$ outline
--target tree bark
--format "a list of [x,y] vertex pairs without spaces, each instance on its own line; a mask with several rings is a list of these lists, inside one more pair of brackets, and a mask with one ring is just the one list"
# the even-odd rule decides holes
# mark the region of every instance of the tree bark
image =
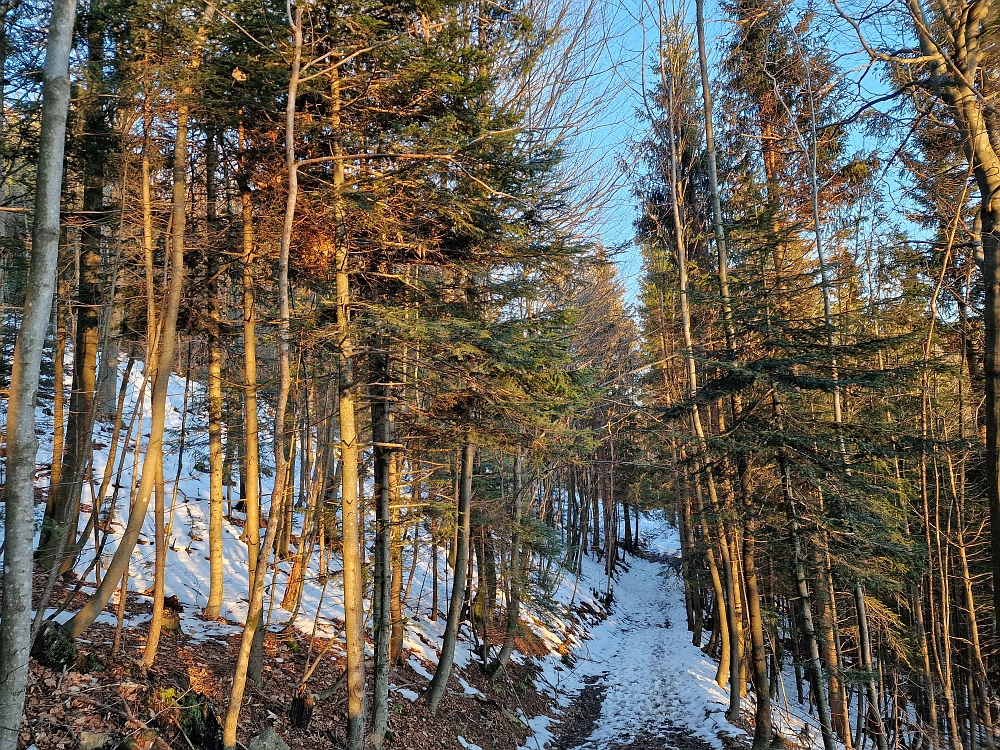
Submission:
[[865,688],[871,716],[878,729],[875,739],[879,750],[888,750],[888,743],[880,709],[874,676],[874,671],[867,618],[863,589],[859,582],[854,589],[854,593],[859,632],[859,646],[862,668],[865,672]]
[[514,463],[512,510],[513,529],[511,534],[510,555],[510,570],[507,577],[509,596],[507,604],[507,613],[504,641],[496,658],[490,667],[490,672],[496,674],[507,667],[515,645],[515,640],[520,630],[519,622],[520,608],[522,567],[520,535],[520,526],[522,513],[521,500],[523,489],[523,457],[519,448]]
[[392,534],[391,503],[393,450],[389,393],[390,372],[386,343],[382,342],[379,352],[373,356],[373,370],[377,382],[372,385],[372,398],[371,411],[375,490],[375,528],[373,613],[374,659],[373,669],[374,677],[372,710],[373,720],[371,742],[376,746],[382,746],[388,726],[390,662],[390,642],[392,622],[392,608],[390,602],[392,595]]
[[752,678],[754,688],[756,705],[755,712],[755,728],[753,740],[753,750],[766,750],[771,746],[772,736],[770,697],[765,644],[756,565],[754,535],[748,532],[743,541],[744,576],[747,590],[747,607],[751,648]]
[[157,473],[154,489],[154,581],[152,597],[153,601],[153,608],[147,637],[143,652],[142,663],[148,669],[152,667],[157,653],[162,627],[164,605],[165,583],[164,579],[166,566],[167,538],[165,518],[165,487],[162,463],[152,469]]
[[60,480],[54,502],[48,506],[36,555],[37,562],[45,569],[55,569],[72,560],[66,553],[74,548],[78,526],[81,493],[86,471],[90,461],[94,415],[99,330],[101,245],[106,163],[108,156],[107,125],[103,100],[105,24],[100,6],[89,10],[84,23],[88,46],[87,87],[81,103],[85,132],[85,155],[82,208],[87,218],[80,230],[79,273],[76,306],[76,327],[73,357],[74,374]]
[[45,335],[51,315],[56,282],[60,232],[61,185],[63,172],[65,135],[70,95],[69,65],[76,5],[73,0],[55,0],[48,28],[43,76],[42,114],[35,188],[35,209],[32,230],[32,250],[23,312],[13,359],[7,417],[7,441],[4,526],[5,550],[2,577],[2,610],[0,614],[0,750],[16,750],[28,674],[30,645],[34,482],[38,442],[35,432],[35,409]]
[[[354,380],[354,345],[350,324],[351,311],[349,251],[342,192],[344,185],[344,163],[339,159],[334,162],[336,253],[336,322],[340,364],[339,418],[342,471],[341,496],[344,579],[345,625],[348,695],[347,750],[364,750],[366,717],[365,694],[363,576],[363,563],[358,462],[359,456],[359,437],[356,425],[356,384]],[[338,134],[342,128],[340,74],[337,69],[331,74],[332,128]],[[339,139],[335,144],[335,153],[340,154]]]
[[442,649],[432,681],[423,695],[423,699],[428,703],[432,715],[436,715],[437,708],[446,691],[453,664],[458,631],[466,593],[470,543],[471,515],[472,474],[476,448],[470,436],[466,440],[463,450],[461,466],[461,479],[457,518],[458,538],[456,544],[455,571],[445,631],[442,643]]
[[243,415],[244,421],[243,459],[241,469],[242,498],[246,509],[246,522],[243,536],[248,548],[248,567],[250,580],[254,580],[260,544],[260,495],[259,420],[257,399],[258,385],[257,374],[255,292],[254,267],[256,260],[254,229],[253,200],[248,175],[248,166],[245,162],[246,148],[241,125],[240,132],[241,169],[238,177],[241,196],[242,252],[243,259],[242,284],[244,371],[245,382]]
[[222,375],[221,318],[219,306],[220,289],[217,280],[219,273],[219,254],[214,251],[213,245],[219,231],[216,207],[217,196],[216,179],[217,162],[214,126],[209,126],[206,136],[206,211],[209,232],[208,274],[211,281],[208,292],[210,308],[207,342],[209,352],[208,381],[208,424],[210,483],[209,502],[210,506],[209,521],[210,590],[204,614],[208,619],[219,619],[221,612],[224,581],[223,538],[223,486],[224,476],[222,430]]

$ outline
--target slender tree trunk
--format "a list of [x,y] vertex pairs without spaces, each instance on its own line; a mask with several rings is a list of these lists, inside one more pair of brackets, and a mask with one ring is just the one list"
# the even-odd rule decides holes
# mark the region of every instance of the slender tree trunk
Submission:
[[43,76],[42,119],[39,137],[31,256],[24,306],[13,359],[7,417],[6,480],[4,490],[5,553],[2,574],[2,608],[0,620],[0,750],[16,750],[28,674],[30,645],[34,480],[38,445],[34,416],[43,348],[56,284],[60,229],[60,203],[66,124],[70,95],[69,66],[76,2],[55,0],[48,28]]
[[[804,634],[808,650],[807,661],[811,676],[824,746],[824,750],[836,750],[836,745],[819,648],[812,613],[811,597],[805,575],[804,560],[798,526],[798,522],[792,495],[791,480],[783,448],[779,453],[779,468],[781,475],[783,498],[785,502],[794,555],[793,560],[793,571],[801,607]],[[776,411],[780,413],[776,391],[772,396]]]
[[86,158],[84,167],[83,210],[87,218],[80,230],[79,273],[76,308],[76,331],[73,356],[74,373],[60,483],[53,503],[48,507],[36,555],[37,562],[45,569],[55,569],[70,561],[66,553],[74,548],[79,521],[81,493],[90,459],[94,416],[99,328],[99,311],[101,303],[100,271],[106,161],[108,157],[107,125],[102,98],[105,34],[104,9],[92,7],[86,16],[85,30],[88,44],[87,87],[81,103],[86,134],[84,141]]
[[162,463],[152,469],[157,473],[154,489],[154,521],[155,535],[153,602],[153,608],[147,637],[143,652],[142,664],[148,669],[152,667],[157,653],[162,627],[164,605],[167,540],[165,517],[165,487]]
[[766,750],[771,746],[772,735],[770,698],[763,624],[757,575],[754,536],[748,532],[743,541],[743,552],[744,574],[747,591],[747,604],[751,649],[752,677],[756,702],[753,750]]
[[921,678],[923,691],[926,704],[927,719],[926,724],[930,730],[930,747],[938,747],[938,732],[939,720],[936,697],[930,661],[930,652],[928,644],[928,637],[924,619],[923,608],[922,584],[914,587],[912,594],[912,608],[917,638],[918,650],[921,660]]
[[237,743],[237,728],[242,701],[248,676],[248,671],[256,631],[263,627],[263,602],[266,578],[267,560],[277,532],[278,524],[272,522],[267,528],[263,542],[259,547],[259,558],[255,566],[259,574],[252,578],[249,607],[238,653],[228,707],[223,726],[223,747],[227,750],[235,750]]
[[993,702],[983,656],[974,596],[965,543],[962,514],[960,511],[957,535],[957,552],[963,589],[963,600],[969,631],[969,655],[972,678],[974,682],[975,692],[980,708],[986,746],[994,749],[996,742],[992,706]]
[[373,721],[371,742],[376,746],[382,746],[388,725],[390,661],[390,640],[392,621],[392,569],[391,565],[393,525],[391,519],[392,464],[393,460],[391,417],[389,402],[390,367],[384,341],[379,347],[382,351],[374,356],[373,370],[377,382],[372,385],[372,401],[371,408],[375,490],[375,536],[373,610],[374,659],[374,680],[372,709]]
[[859,647],[862,669],[866,672],[865,685],[870,714],[877,727],[876,739],[878,750],[888,750],[888,743],[879,705],[874,676],[874,671],[865,603],[862,586],[859,582],[854,589],[854,593],[859,631]]
[[471,524],[471,505],[473,464],[476,448],[470,437],[466,442],[463,450],[461,466],[461,479],[457,517],[458,537],[456,548],[455,570],[447,621],[442,643],[442,650],[432,681],[423,695],[429,706],[432,715],[436,715],[437,708],[445,693],[453,665],[455,649],[464,600],[466,596]]
[[520,630],[519,625],[522,567],[520,534],[521,514],[521,497],[523,490],[523,458],[520,449],[515,457],[514,466],[512,509],[513,530],[511,535],[510,556],[510,569],[508,577],[508,590],[507,615],[504,641],[498,655],[490,667],[490,672],[495,674],[507,667],[515,645],[515,640]]
[[[719,514],[721,507],[712,470],[705,465],[707,460],[707,442],[699,407],[696,401],[691,410],[692,433],[695,439],[696,463],[695,472],[704,474],[712,508],[716,516],[716,535],[721,555],[726,587],[725,605],[728,623],[729,655],[730,706],[727,715],[730,721],[738,722],[740,713],[741,682],[740,677],[741,615],[737,607],[737,595],[738,579],[730,551],[728,535]],[[669,88],[668,116],[670,131],[668,138],[668,152],[670,171],[670,199],[676,247],[682,330],[688,385],[688,395],[695,400],[698,395],[698,381],[692,331],[687,266],[686,232],[681,213],[681,198],[678,191],[678,157],[674,131],[677,126],[674,113],[674,90]],[[667,76],[665,59],[661,53],[661,80],[674,80]],[[720,611],[724,602],[720,599]]]
[[257,374],[255,294],[254,268],[256,260],[254,232],[253,202],[245,160],[246,155],[241,126],[240,146],[241,156],[241,170],[238,178],[240,182],[243,268],[242,277],[243,336],[245,385],[243,419],[244,426],[243,459],[241,470],[242,497],[246,510],[244,537],[248,547],[248,562],[249,578],[252,582],[255,576],[260,543],[260,497],[259,420],[257,398],[258,385]]
[[[295,119],[297,92],[299,82],[303,41],[302,32],[302,8],[294,8],[294,17],[289,18],[293,39],[293,56],[287,93],[285,116],[285,149],[288,190],[286,196],[284,220],[280,243],[278,288],[279,304],[279,334],[278,338],[279,388],[275,406],[273,441],[275,468],[268,517],[268,536],[276,536],[282,527],[283,505],[286,500],[290,464],[285,446],[286,414],[291,385],[289,355],[289,325],[290,309],[288,275],[289,253],[297,199],[297,166],[295,152]],[[264,640],[266,632],[262,622],[254,630],[247,678],[259,685],[263,677]],[[259,539],[259,528],[250,528],[250,506],[248,502],[248,530],[254,539]],[[253,576],[266,576],[265,567],[253,570]],[[257,559],[267,560],[267,551]],[[276,529],[274,535],[269,534],[272,526]]]
[[46,516],[55,512],[54,505],[61,487],[62,461],[65,448],[65,429],[66,425],[65,402],[65,361],[67,337],[72,332],[72,316],[67,305],[71,292],[74,262],[65,229],[61,233],[58,267],[58,279],[55,310],[55,335],[53,399],[53,443],[50,482],[47,499]]
[[217,202],[216,171],[218,170],[214,126],[209,126],[206,135],[206,213],[209,232],[208,273],[211,282],[208,295],[210,307],[207,343],[209,351],[208,382],[208,423],[210,484],[209,500],[210,506],[209,527],[210,589],[204,613],[206,618],[219,619],[223,596],[223,488],[224,476],[222,426],[223,413],[222,376],[221,318],[219,300],[222,291],[217,281],[220,271],[219,256],[214,247],[219,231],[216,207]]
[[630,511],[629,507],[627,503],[622,503],[624,522],[624,532],[625,536],[624,541],[624,548],[626,552],[631,553],[635,550],[633,548],[632,533]]
[[[350,324],[351,309],[349,251],[343,204],[344,168],[343,161],[338,159],[334,164],[336,243],[336,316],[340,363],[340,393],[339,412],[342,479],[341,501],[342,509],[345,623],[348,695],[347,750],[363,750],[365,739],[365,693],[363,579],[363,563],[358,463],[359,453],[359,438],[356,423],[356,384],[354,380],[354,346]],[[332,131],[339,133],[342,126],[340,117],[341,97],[339,71],[335,71],[331,76],[333,114]],[[338,140],[335,146],[336,155],[341,155]]]
[[438,568],[439,558],[437,538],[438,523],[436,519],[432,518],[430,523],[432,566],[432,596],[430,621],[436,622],[438,618],[439,602],[439,572]]
[[[402,651],[404,636],[404,619],[402,611],[403,597],[403,534],[404,526],[401,522],[399,505],[402,497],[401,486],[401,461],[399,453],[399,446],[394,446],[394,453],[390,462],[390,561],[391,575],[389,605],[390,628],[389,649],[389,663],[391,668],[399,662]],[[406,590],[408,594],[416,567],[417,544],[415,539],[413,551],[414,557]],[[418,502],[418,489],[414,487],[414,505]],[[390,444],[395,438],[395,432],[390,429]],[[392,414],[390,408],[390,428]]]
[[302,8],[294,8],[294,18],[289,19],[293,36],[293,55],[287,93],[285,115],[285,164],[287,176],[287,190],[283,225],[280,243],[278,286],[279,310],[278,360],[279,370],[279,389],[275,407],[274,438],[275,479],[268,522],[280,525],[281,514],[276,514],[276,509],[281,507],[289,477],[289,456],[285,446],[286,414],[291,385],[289,348],[290,328],[290,295],[288,274],[290,250],[296,210],[298,187],[298,173],[295,145],[295,125],[297,93],[299,82],[303,41]]
[[[846,743],[850,743],[850,718],[847,710],[843,686],[838,675],[838,663],[835,645],[835,621],[834,602],[831,590],[831,575],[827,562],[828,552],[824,541],[819,539],[814,557],[817,575],[815,594],[817,614],[817,626],[821,655],[828,670],[828,692],[833,729],[840,739]],[[822,536],[822,530],[818,533]]]

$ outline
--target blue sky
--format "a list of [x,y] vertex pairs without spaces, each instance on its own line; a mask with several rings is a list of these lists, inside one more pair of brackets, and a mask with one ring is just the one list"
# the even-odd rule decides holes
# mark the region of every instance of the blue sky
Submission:
[[[617,187],[602,198],[595,234],[606,248],[622,247],[616,259],[620,278],[626,287],[630,304],[636,301],[640,276],[642,271],[639,251],[632,243],[636,213],[635,199],[632,191],[634,172],[640,155],[637,145],[645,135],[647,124],[640,113],[644,110],[642,99],[644,46],[647,64],[651,59],[656,39],[653,14],[655,6],[641,0],[609,0],[605,7],[609,38],[604,48],[599,80],[590,84],[595,94],[603,97],[601,106],[586,132],[575,141],[593,163],[595,179],[601,184],[612,176]],[[717,37],[726,30],[726,24],[716,19],[715,4],[710,2],[706,9],[710,56],[710,64],[714,61]],[[693,23],[693,2],[690,2],[690,17]],[[643,23],[647,27],[644,40]]]

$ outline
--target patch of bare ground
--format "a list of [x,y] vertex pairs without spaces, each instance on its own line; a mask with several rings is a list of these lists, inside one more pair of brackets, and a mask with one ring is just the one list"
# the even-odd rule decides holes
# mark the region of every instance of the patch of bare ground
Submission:
[[586,685],[562,713],[559,723],[552,729],[555,739],[549,750],[570,750],[584,745],[597,726],[607,686],[603,684],[603,675],[583,678]]

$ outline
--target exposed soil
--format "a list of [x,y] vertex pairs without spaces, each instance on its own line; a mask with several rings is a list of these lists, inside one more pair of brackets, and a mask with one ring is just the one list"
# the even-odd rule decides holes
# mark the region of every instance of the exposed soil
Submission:
[[550,750],[570,750],[585,746],[586,742],[597,726],[607,686],[603,684],[602,677],[584,677],[586,685],[563,713],[561,722],[552,730],[555,738]]

